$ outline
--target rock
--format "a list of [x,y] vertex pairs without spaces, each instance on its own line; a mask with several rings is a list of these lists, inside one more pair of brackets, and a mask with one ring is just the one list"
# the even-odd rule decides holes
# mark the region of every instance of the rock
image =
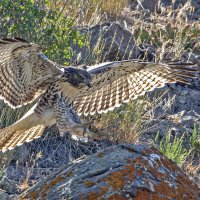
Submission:
[[176,114],[178,115],[180,119],[180,123],[186,127],[194,129],[192,128],[194,128],[194,124],[198,124],[200,120],[200,115],[198,114],[193,110],[189,111],[181,111],[183,112]]
[[191,1],[185,0],[174,0],[176,1],[170,0],[162,0],[158,1],[154,0],[138,0],[136,6],[135,6],[135,2],[132,3],[134,6],[131,6],[132,10],[135,10],[135,8],[139,9],[140,11],[147,10],[148,12],[144,13],[147,15],[145,16],[150,16],[151,13],[158,12],[159,14],[161,13],[165,15],[169,15],[169,11],[174,10],[173,14],[175,14],[174,16],[188,19],[193,20],[199,20],[200,14],[200,1],[192,0]]
[[185,53],[181,56],[181,60],[182,59],[185,61],[189,60],[190,61],[196,64],[199,64],[200,66],[200,55],[197,55],[193,53]]
[[174,0],[176,1],[172,0],[162,0],[160,1],[162,6],[166,7],[169,6],[174,5],[174,8],[177,8],[182,6],[188,1],[186,0]]
[[[172,90],[171,86],[163,90],[160,89],[154,92],[160,92],[160,97],[164,93],[166,93],[159,102],[158,101],[153,109],[153,113],[151,110],[147,110],[146,115],[150,119],[145,122],[145,126],[147,130],[146,133],[155,135],[158,131],[161,136],[163,136],[172,129],[176,136],[177,134],[181,136],[185,132],[192,133],[194,128],[194,124],[200,124],[200,91],[197,90],[195,86],[193,89],[184,86],[178,85],[174,85]],[[149,98],[153,101],[155,97],[154,93],[148,94]]]
[[103,62],[107,61],[120,60],[135,59],[139,57],[143,58],[146,52],[146,60],[151,60],[155,57],[153,56],[154,48],[150,45],[142,45],[140,48],[136,46],[133,36],[127,29],[123,28],[120,24],[116,23],[104,23],[101,25],[97,25],[88,29],[84,29],[80,30],[81,34],[86,35],[89,41],[88,46],[84,46],[81,48],[76,45],[72,46],[72,50],[76,53],[72,59],[75,63],[80,64],[88,64],[96,62]]
[[200,190],[183,172],[176,164],[160,154],[156,149],[140,145],[117,145],[109,148],[90,156],[83,160],[79,160],[72,165],[68,165],[60,169],[55,171],[19,196],[20,199],[46,199],[50,200],[57,199],[70,199],[74,200],[79,199],[89,199],[93,200],[100,199],[141,199],[145,200],[150,199],[196,199],[200,198]]
[[[15,185],[18,186],[25,180],[27,182],[28,186],[32,186],[34,183],[52,173],[52,171],[70,163],[74,160],[85,155],[89,155],[94,153],[103,148],[110,146],[113,144],[103,141],[90,141],[86,143],[72,139],[68,133],[61,138],[56,132],[58,131],[55,125],[49,129],[47,129],[42,137],[29,143],[26,143],[18,147],[7,153],[1,153],[0,156],[2,160],[6,160],[4,171],[4,176],[0,183],[0,188],[4,190],[9,193],[15,194],[13,193],[17,192]],[[7,158],[8,154],[9,152],[9,159]]]
[[157,0],[138,0],[138,8],[140,5],[142,9],[146,9],[151,11],[151,12],[155,11],[155,8],[157,4]]
[[3,200],[10,200],[11,199],[7,193],[3,190],[0,189],[0,199]]
[[0,187],[3,191],[4,190],[9,194],[16,194],[18,190],[17,185],[17,183],[16,182],[9,179],[5,176],[0,180]]

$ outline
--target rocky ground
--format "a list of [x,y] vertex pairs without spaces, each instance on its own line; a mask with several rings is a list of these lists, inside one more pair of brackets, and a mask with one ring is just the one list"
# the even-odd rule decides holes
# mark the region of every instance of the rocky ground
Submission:
[[[54,191],[66,198],[67,192],[64,195],[64,191],[71,180],[75,184],[74,188],[79,187],[80,180],[73,181],[70,173],[66,176],[71,166],[75,168],[80,168],[82,164],[86,165],[86,171],[90,169],[89,165],[96,169],[95,162],[97,162],[96,157],[92,156],[80,164],[72,164],[74,160],[86,155],[91,155],[115,144],[104,140],[94,140],[87,142],[73,140],[67,133],[64,137],[60,137],[56,127],[46,130],[42,138],[36,140],[18,147],[14,150],[0,155],[0,162],[2,169],[0,169],[0,199],[11,199],[18,198],[23,191],[21,198],[30,197],[35,191],[39,191],[36,197],[41,196],[44,188],[42,178],[54,183],[55,174],[65,175],[64,179],[61,179],[52,186],[45,186],[50,191],[44,195],[49,195],[49,199],[56,199],[54,195]],[[159,1],[162,6],[156,6],[156,1],[137,0],[139,1],[131,1],[131,8],[133,12],[126,15],[127,24],[110,22],[92,27],[81,29],[81,33],[87,34],[91,37],[89,46],[81,48],[73,47],[77,55],[73,59],[75,64],[92,63],[98,58],[99,62],[116,59],[133,59],[142,58],[153,62],[156,49],[155,46],[148,44],[137,45],[130,31],[126,29],[133,17],[137,16],[138,12],[144,12],[146,21],[151,21],[150,17],[151,13],[157,9],[164,16],[172,8],[182,7],[182,12],[175,12],[174,17],[181,15],[189,21],[199,20],[200,16],[200,2],[196,1],[191,1],[191,5],[185,4],[185,0],[175,1],[175,5],[168,1]],[[194,128],[194,123],[199,124],[200,120],[200,79],[194,79],[191,86],[186,86],[178,84],[174,85],[166,85],[166,87],[155,91],[154,93],[148,94],[148,98],[153,99],[155,95],[160,92],[167,91],[163,96],[161,101],[155,106],[153,110],[146,110],[149,117],[145,122],[146,129],[144,134],[139,138],[138,143],[149,144],[157,131],[163,137],[170,129],[174,136],[180,136],[184,133],[191,134]],[[142,178],[130,179],[135,192],[139,186],[139,193],[155,195],[168,195],[159,191],[162,190],[169,190],[168,186],[164,185],[160,189],[154,186],[159,182],[164,183],[162,175],[156,178],[154,172],[150,171],[147,178],[144,169],[152,166],[143,162],[142,169]],[[178,167],[178,171],[184,178],[184,182],[172,178],[176,175],[173,169],[177,169],[177,167],[169,161],[165,162],[163,167],[157,158],[153,166],[157,166],[156,170],[162,172],[162,167],[166,168],[163,176],[168,178],[168,182],[174,186],[170,194],[175,193],[177,185],[179,189],[183,183],[187,194],[179,193],[180,195],[189,195],[189,188],[192,184]],[[106,161],[113,163],[114,169],[118,168],[123,171],[127,163],[120,165],[121,160],[111,160],[119,157],[111,158],[112,151],[108,149],[108,154],[105,158]],[[196,54],[192,54],[184,53],[181,58],[182,62],[190,60],[200,66],[200,56]],[[195,155],[193,165],[197,167],[193,180],[200,185],[200,168],[199,155]],[[96,191],[98,187],[102,187],[103,181],[96,188],[94,183],[88,178],[85,183],[85,191]],[[125,150],[121,147],[114,147],[114,154],[119,151],[122,159],[130,159],[129,151]],[[110,175],[114,171],[106,169],[102,176],[109,180]],[[143,161],[148,160],[149,155],[143,155],[139,147],[138,153]],[[198,199],[197,187],[195,184],[194,189],[195,197],[191,192],[191,199]],[[101,44],[101,52],[90,53],[97,45]],[[120,183],[117,192],[128,191],[128,186],[124,189]],[[186,6],[194,6],[194,11],[192,15],[188,11]],[[115,35],[115,40],[111,48],[112,35]],[[104,157],[97,153],[100,163]],[[131,198],[137,199],[136,193]],[[31,185],[33,188],[25,192]],[[157,153],[161,156],[155,149],[152,153]],[[129,198],[127,196],[123,196],[124,200]],[[181,196],[180,199],[190,198]],[[75,200],[73,190],[71,194]],[[172,198],[172,196],[167,196],[166,199]],[[137,7],[137,13],[133,7]],[[136,165],[136,160],[134,167],[141,167]],[[143,199],[149,199],[143,195]],[[84,172],[80,171],[77,176]],[[107,195],[109,191],[104,191]],[[119,19],[120,22],[125,19]],[[148,181],[148,184],[142,181]],[[153,184],[151,186],[150,179]],[[38,185],[34,186],[38,181]],[[124,38],[122,43],[120,41]]]

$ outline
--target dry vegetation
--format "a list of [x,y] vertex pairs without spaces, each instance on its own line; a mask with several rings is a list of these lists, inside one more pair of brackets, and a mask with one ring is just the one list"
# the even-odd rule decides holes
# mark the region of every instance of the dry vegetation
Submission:
[[101,23],[107,20],[109,20],[109,18],[114,18],[112,19],[120,18],[122,13],[127,6],[128,5],[129,5],[130,0],[117,0],[119,1],[113,0],[108,1],[104,0],[85,0],[87,1],[71,0],[66,1],[58,0],[60,1],[54,0],[50,0],[50,2],[49,6],[51,9],[60,8],[60,10],[76,20],[78,26],[90,26],[95,25],[99,23]]
[[[154,13],[146,18],[145,12],[136,10],[131,10],[129,0],[112,0],[108,1],[104,0],[99,1],[97,0],[72,0],[64,1],[51,0],[45,5],[45,9],[59,9],[60,13],[72,18],[78,28],[95,25],[107,21],[117,21],[126,26],[133,35],[137,45],[146,44],[150,44],[154,46],[155,50],[155,61],[161,61],[171,59],[176,59],[186,52],[193,52],[200,55],[200,30],[199,23],[195,22],[189,22],[182,9],[174,11],[170,9],[168,11],[158,8],[159,13]],[[116,142],[127,142],[132,143],[137,141],[141,134],[147,130],[147,126],[148,120],[153,118],[152,114],[157,105],[163,101],[160,94],[156,94],[153,101],[147,95],[131,102],[127,105],[108,113],[108,114],[96,116],[90,120],[90,128],[100,134],[104,138]],[[3,104],[0,104],[0,129],[14,122],[22,116],[28,108],[28,107],[14,111]],[[195,154],[194,150],[188,162],[187,163],[185,168],[190,170],[191,174],[197,172],[200,164],[195,167],[191,165],[192,159],[192,155],[199,156],[199,146],[197,145]],[[98,62],[98,55],[102,54],[101,47],[102,44],[95,48],[95,61]],[[9,159],[6,161],[4,156],[1,161],[1,168],[5,167]],[[193,12],[193,8],[188,3],[188,8],[189,12]],[[27,187],[26,181],[22,183],[22,187]],[[168,108],[173,100],[171,98],[168,103]],[[178,153],[182,154],[184,152],[181,151]],[[187,152],[191,150],[190,146]],[[198,137],[195,137],[196,142]],[[184,156],[184,162],[186,159]],[[43,2],[42,0],[38,2]]]

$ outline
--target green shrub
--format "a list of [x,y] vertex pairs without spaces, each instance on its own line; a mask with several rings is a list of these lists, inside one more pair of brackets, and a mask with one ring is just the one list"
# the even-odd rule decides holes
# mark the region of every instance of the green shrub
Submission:
[[74,42],[74,44],[83,45],[84,38],[76,29],[75,24],[75,20],[66,16],[63,12],[58,9],[50,9],[50,1],[46,0],[41,3],[35,3],[40,1],[28,0],[0,0],[0,25],[0,37],[13,37],[18,36],[33,42],[40,44],[43,49],[45,54],[51,59],[60,63],[68,64],[73,52],[70,47]]
[[124,143],[122,142],[134,143],[139,137],[141,135],[144,128],[143,125],[143,118],[145,115],[145,105],[147,102],[146,96],[143,96],[138,99],[136,104],[136,100],[131,101],[127,104],[122,105],[120,108],[117,108],[105,114],[94,116],[94,126],[102,137],[108,140],[110,140],[114,142],[119,142]]
[[194,148],[191,147],[188,149],[184,147],[184,135],[180,138],[179,138],[175,136],[172,140],[171,137],[171,132],[169,132],[160,140],[162,141],[158,141],[159,136],[159,132],[156,136],[155,141],[158,142],[158,147],[159,151],[163,153],[165,156],[174,161],[179,165],[182,166],[184,162],[185,162],[187,158],[193,150]]
[[200,126],[197,127],[195,124],[193,132],[189,137],[189,144],[190,148],[195,148],[193,149],[197,152],[200,152]]

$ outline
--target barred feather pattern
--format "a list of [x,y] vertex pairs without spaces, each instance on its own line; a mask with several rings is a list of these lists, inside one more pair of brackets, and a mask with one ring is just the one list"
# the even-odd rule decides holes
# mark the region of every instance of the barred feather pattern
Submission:
[[[84,127],[78,121],[79,118],[74,118],[74,113],[72,113],[73,108],[72,107],[72,101],[70,97],[70,93],[67,97],[63,92],[59,81],[49,85],[45,93],[41,97],[39,101],[19,120],[10,126],[0,130],[0,151],[4,152],[8,150],[12,150],[14,147],[19,146],[26,142],[29,142],[37,138],[41,137],[42,134],[45,128],[57,123],[61,135],[68,131],[72,130],[79,135],[85,131]],[[78,124],[78,126],[75,125]]]
[[60,130],[61,134],[69,130],[79,136],[86,130],[81,123],[77,122],[73,117],[75,113],[71,112],[74,108],[78,115],[93,115],[96,113],[105,113],[144,94],[149,91],[162,87],[167,83],[180,83],[189,84],[188,77],[191,78],[197,77],[196,72],[200,70],[189,64],[167,64],[140,62],[132,60],[103,63],[99,65],[88,67],[86,70],[69,67],[61,70],[59,65],[47,59],[41,51],[38,45],[30,43],[23,39],[16,38],[14,39],[4,39],[0,40],[0,99],[2,99],[10,106],[15,108],[31,102],[37,100],[35,107],[31,108],[29,112],[14,124],[1,130],[0,131],[0,150],[5,151],[30,141],[41,136],[44,128],[56,123]]
[[198,70],[193,67],[188,67],[188,64],[181,64],[173,65],[149,63],[143,63],[136,61],[122,61],[120,62],[114,62],[106,64],[102,66],[91,67],[87,69],[93,76],[93,83],[91,88],[86,88],[79,93],[74,102],[74,106],[76,110],[79,115],[93,115],[96,113],[105,113],[131,100],[135,99],[149,91],[153,91],[155,88],[159,88],[163,87],[167,83],[175,83],[177,82],[186,84],[190,84],[187,78],[193,78],[197,76],[195,74]]
[[5,137],[1,138],[0,143],[1,151],[4,152],[8,150],[11,150],[17,146],[19,146],[25,143],[26,142],[30,142],[35,139],[41,137],[42,133],[44,132],[45,126],[43,125],[39,125],[35,126],[30,128],[31,129],[23,130],[18,130],[11,132],[13,131],[9,128],[11,127],[6,128],[1,131],[1,135]]
[[38,45],[30,43],[22,39],[2,39],[0,42],[0,99],[2,99],[12,107],[18,107],[26,104],[31,102],[43,93],[47,86],[54,81],[64,73],[56,66],[59,66],[47,59],[42,53]]

